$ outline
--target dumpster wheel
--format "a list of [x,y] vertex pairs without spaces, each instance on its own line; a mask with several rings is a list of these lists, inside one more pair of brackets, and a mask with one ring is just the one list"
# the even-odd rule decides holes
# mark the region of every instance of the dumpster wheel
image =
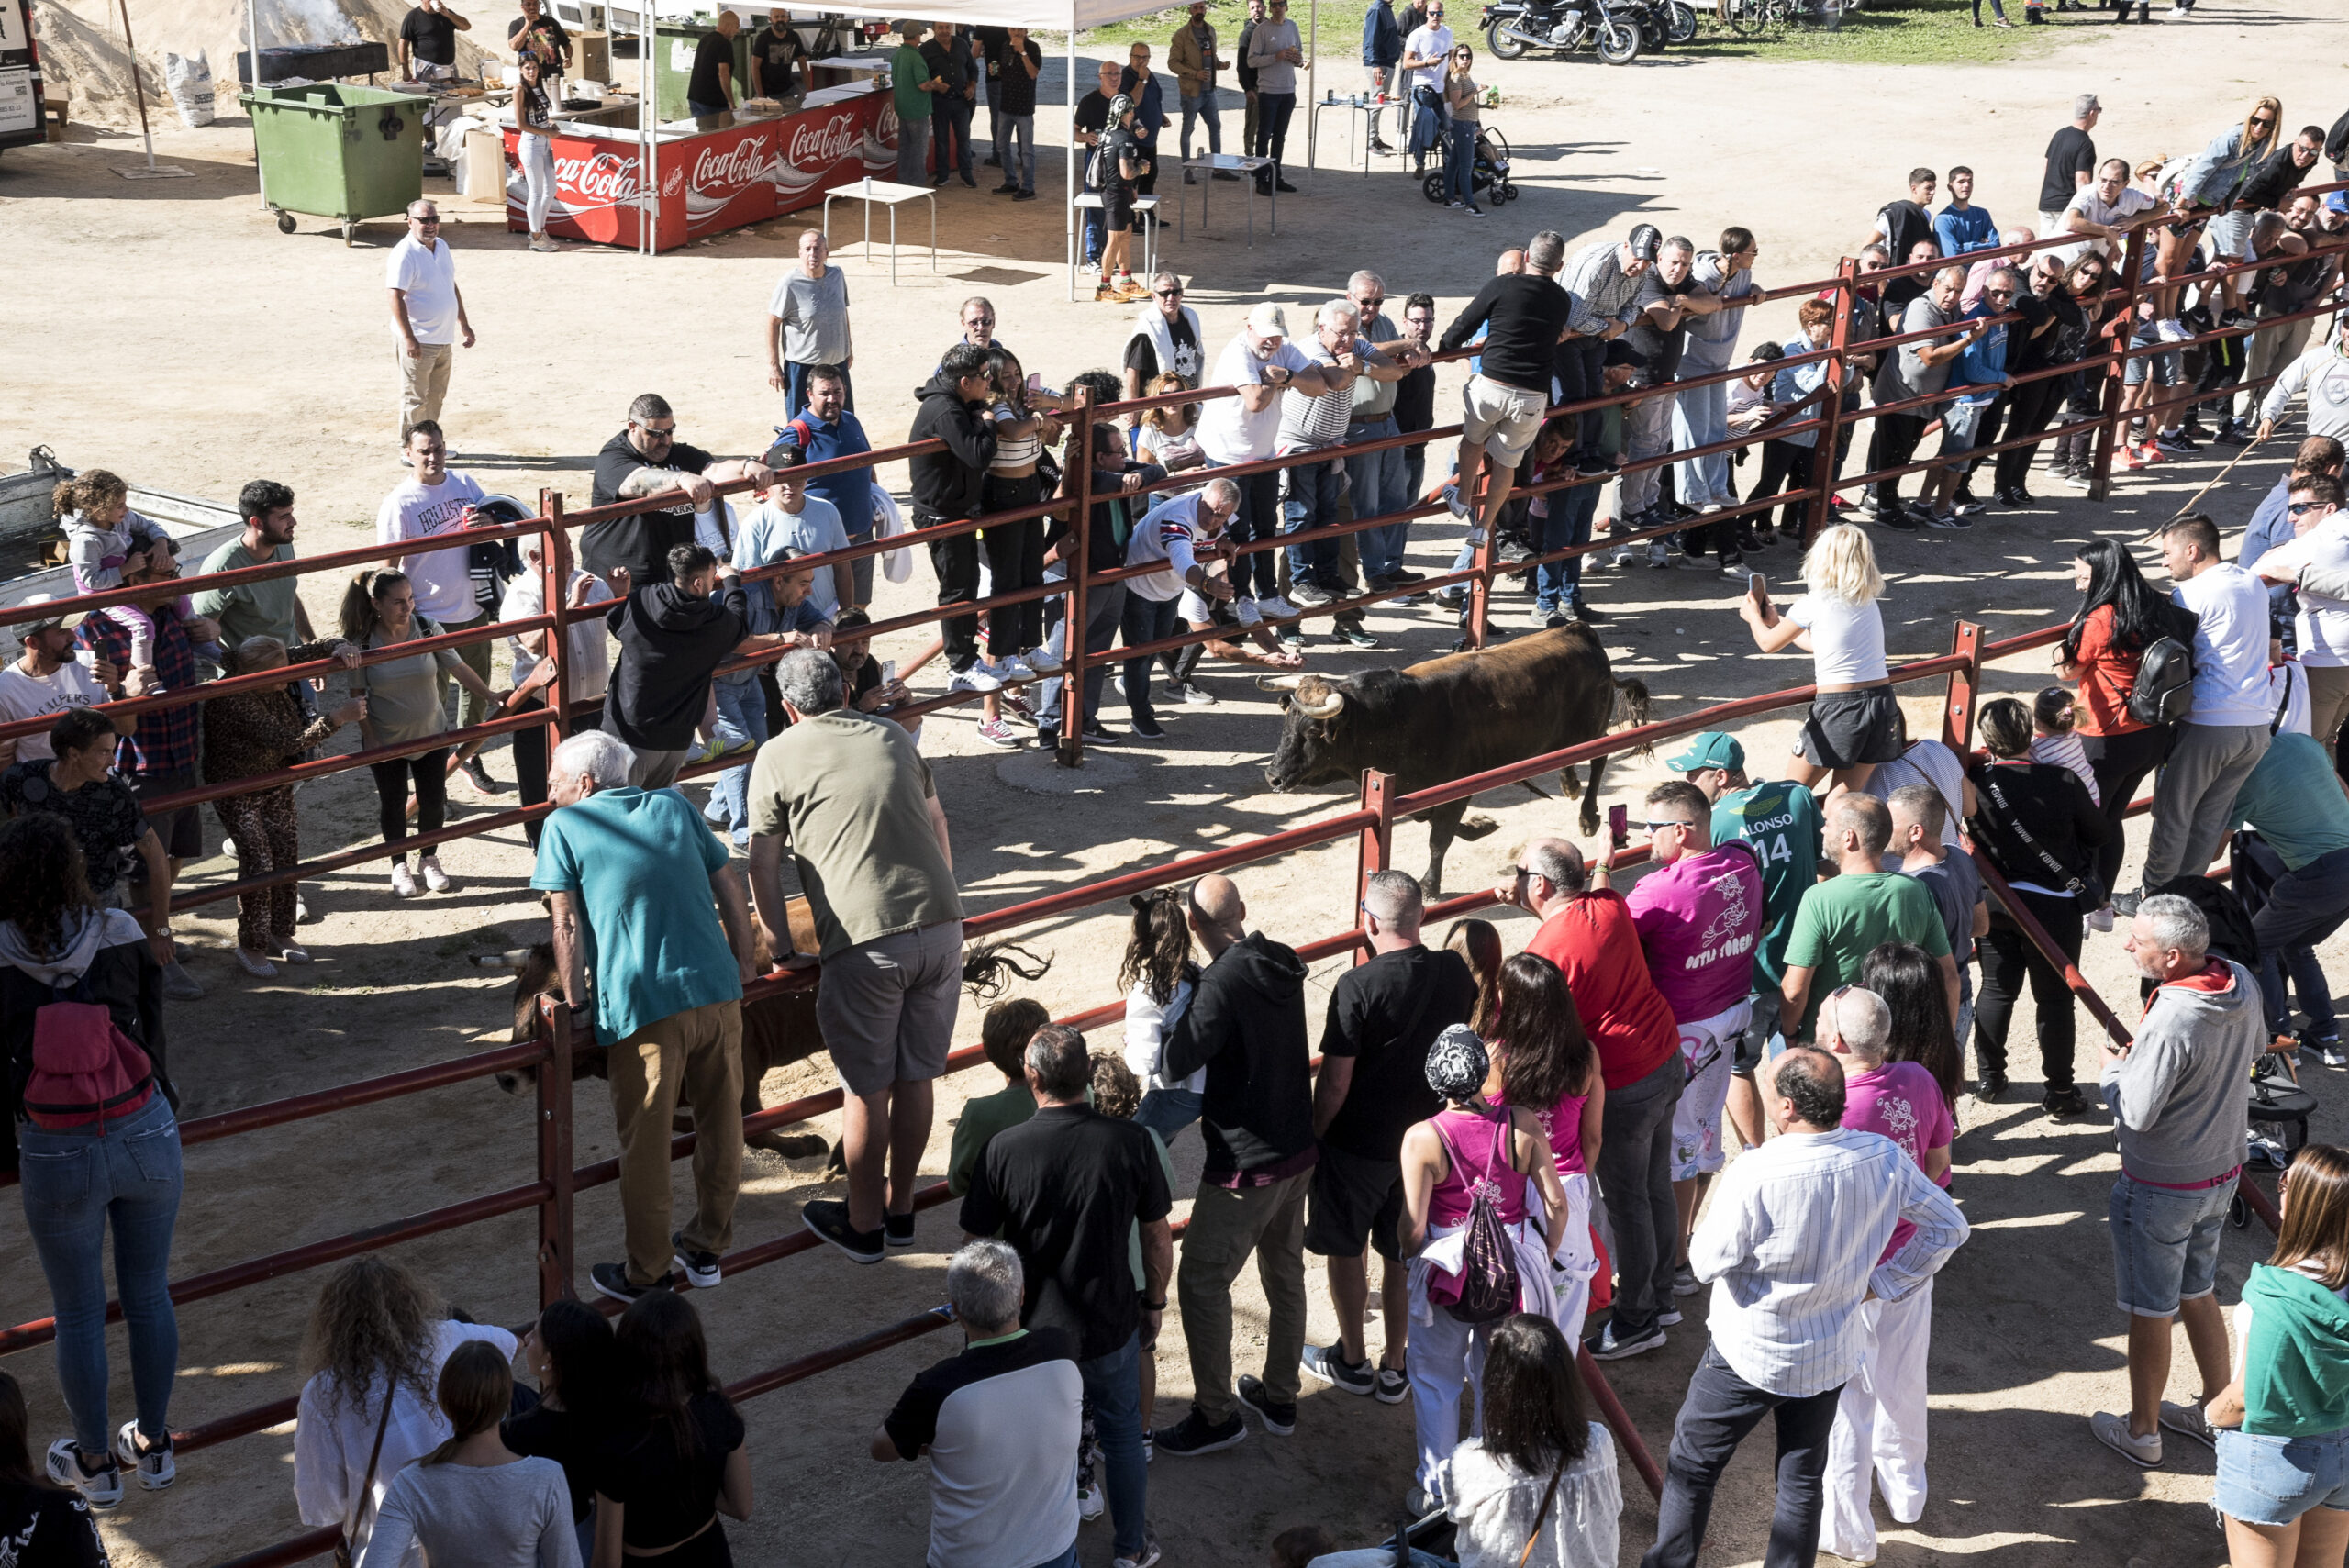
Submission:
[[292,213],[278,209],[275,214],[276,225],[281,233],[293,234],[297,227],[295,217]]
[[352,246],[356,225],[356,220],[347,219],[342,222],[342,233],[346,248]]

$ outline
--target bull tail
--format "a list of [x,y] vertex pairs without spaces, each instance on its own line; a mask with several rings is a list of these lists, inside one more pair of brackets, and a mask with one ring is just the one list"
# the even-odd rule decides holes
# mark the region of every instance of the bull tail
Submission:
[[[1643,727],[1650,722],[1652,699],[1645,683],[1638,678],[1614,678],[1615,695],[1609,731]],[[1652,744],[1640,747],[1636,754],[1651,755],[1653,749]]]
[[1041,958],[1024,948],[1001,940],[976,943],[966,953],[963,966],[963,982],[977,1000],[993,1001],[1008,990],[1013,978],[1031,982],[1042,977],[1052,966],[1052,958]]

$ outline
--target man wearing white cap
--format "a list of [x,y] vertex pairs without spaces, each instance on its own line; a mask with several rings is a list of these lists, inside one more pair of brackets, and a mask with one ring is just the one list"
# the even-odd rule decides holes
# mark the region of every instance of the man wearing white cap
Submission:
[[[1280,427],[1283,392],[1291,389],[1307,397],[1320,396],[1351,381],[1350,370],[1335,382],[1288,340],[1285,314],[1278,305],[1264,300],[1252,309],[1241,330],[1224,350],[1204,384],[1238,386],[1238,396],[1209,401],[1199,420],[1198,440],[1210,466],[1230,466],[1265,461],[1274,455]],[[1274,552],[1262,551],[1235,560],[1231,579],[1238,595],[1233,609],[1244,624],[1297,617],[1299,611],[1278,594]],[[1279,473],[1272,471],[1237,478],[1242,501],[1230,532],[1236,544],[1275,539],[1280,530]]]
[[[72,708],[93,706],[120,697],[144,695],[152,686],[152,671],[134,669],[127,677],[114,665],[100,659],[86,666],[72,658],[76,630],[85,617],[79,613],[17,622],[13,631],[21,639],[22,656],[0,670],[0,723],[50,717]],[[0,738],[0,765],[50,758],[52,754],[46,726],[30,734]],[[117,733],[129,733],[137,720],[125,715],[113,719]],[[54,602],[55,595],[37,595],[22,602],[27,606]]]

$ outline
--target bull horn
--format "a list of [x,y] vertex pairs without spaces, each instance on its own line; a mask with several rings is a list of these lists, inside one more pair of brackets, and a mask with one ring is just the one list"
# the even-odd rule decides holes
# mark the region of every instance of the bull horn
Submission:
[[1345,699],[1342,693],[1333,688],[1325,688],[1327,692],[1326,700],[1318,706],[1307,703],[1300,697],[1293,697],[1292,702],[1298,712],[1312,719],[1330,719],[1341,712],[1345,705]]
[[1255,684],[1262,691],[1294,692],[1305,676],[1300,673],[1269,677],[1258,677]]

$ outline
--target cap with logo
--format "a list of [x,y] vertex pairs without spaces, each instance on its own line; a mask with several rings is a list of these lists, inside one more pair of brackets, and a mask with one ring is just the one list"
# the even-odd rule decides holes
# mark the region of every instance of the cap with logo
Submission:
[[1654,261],[1658,257],[1662,237],[1660,230],[1654,225],[1642,223],[1635,227],[1628,238],[1628,243],[1635,258],[1644,261]]
[[1667,760],[1666,766],[1672,772],[1684,774],[1708,769],[1719,769],[1733,772],[1742,770],[1746,760],[1741,742],[1724,732],[1709,731],[1696,734],[1687,749]]

